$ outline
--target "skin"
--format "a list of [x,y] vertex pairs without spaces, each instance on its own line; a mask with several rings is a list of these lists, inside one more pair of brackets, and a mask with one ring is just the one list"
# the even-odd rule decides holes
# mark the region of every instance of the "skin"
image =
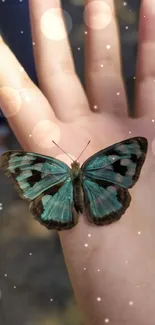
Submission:
[[[153,325],[155,321],[155,222],[154,208],[155,188],[155,159],[152,149],[152,142],[155,137],[155,125],[152,121],[155,117],[155,103],[154,78],[155,64],[154,60],[155,52],[155,13],[153,0],[145,0],[141,1],[138,56],[136,78],[136,89],[134,111],[134,119],[128,118],[127,105],[122,76],[120,60],[119,40],[115,17],[113,13],[111,22],[107,27],[100,30],[95,30],[86,26],[87,32],[84,36],[85,42],[85,77],[86,91],[85,93],[75,71],[67,37],[60,41],[56,41],[46,38],[40,30],[40,17],[46,10],[55,5],[55,0],[40,1],[30,0],[30,10],[33,40],[35,41],[34,52],[36,67],[40,89],[36,87],[24,71],[20,71],[21,66],[6,44],[1,39],[0,46],[0,102],[3,112],[7,115],[9,104],[11,111],[14,107],[14,92],[8,92],[8,87],[15,89],[28,88],[31,94],[35,93],[34,99],[30,103],[22,99],[23,93],[19,91],[22,101],[21,109],[15,114],[8,117],[9,123],[25,151],[32,151],[56,157],[61,154],[60,149],[52,145],[48,149],[39,145],[33,136],[33,132],[37,123],[44,120],[50,120],[60,128],[60,140],[55,139],[54,130],[52,136],[62,149],[74,157],[78,157],[88,140],[92,140],[80,159],[81,164],[93,153],[112,144],[134,136],[145,136],[149,142],[149,149],[146,161],[143,167],[140,179],[130,192],[132,199],[131,205],[119,221],[107,226],[100,227],[94,226],[88,222],[85,216],[80,216],[78,225],[74,228],[60,233],[60,238],[69,274],[77,301],[87,325],[100,325],[108,322],[117,325],[123,324],[128,325]],[[87,11],[87,18],[90,22],[97,13],[95,9]],[[106,1],[114,14],[114,4],[113,0]],[[64,154],[63,161],[71,163]],[[94,105],[98,106],[97,112],[92,110]],[[110,49],[105,48],[107,44],[111,45]],[[52,30],[58,30],[56,24]],[[91,2],[87,0],[86,5]]]

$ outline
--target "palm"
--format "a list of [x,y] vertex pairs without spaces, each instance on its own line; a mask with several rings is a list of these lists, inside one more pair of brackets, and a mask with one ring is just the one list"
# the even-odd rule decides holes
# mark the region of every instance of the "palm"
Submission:
[[[34,53],[38,78],[42,92],[34,85],[25,72],[21,72],[20,65],[5,44],[1,43],[0,92],[0,99],[3,110],[24,150],[38,152],[47,155],[55,156],[70,164],[70,159],[61,152],[59,148],[53,145],[52,139],[64,150],[76,160],[89,140],[92,140],[80,159],[81,163],[94,153],[115,143],[136,136],[145,136],[149,142],[149,151],[138,182],[130,191],[132,199],[131,204],[119,222],[115,222],[108,227],[96,227],[86,221],[86,217],[80,217],[78,225],[71,230],[62,232],[60,236],[69,270],[77,298],[84,310],[88,324],[101,324],[107,315],[111,315],[112,322],[117,318],[119,325],[123,318],[126,323],[139,324],[150,324],[148,318],[152,319],[154,312],[154,273],[150,266],[155,269],[154,256],[155,239],[154,234],[155,223],[154,218],[154,199],[155,177],[154,156],[152,146],[155,137],[154,128],[154,101],[154,45],[154,34],[153,30],[154,18],[152,14],[151,1],[142,0],[142,4],[140,46],[136,79],[136,92],[135,115],[140,118],[131,119],[128,117],[124,86],[122,78],[117,27],[114,11],[114,1],[85,1],[91,7],[87,12],[87,22],[92,28],[87,27],[88,32],[85,36],[86,49],[85,72],[86,95],[76,75],[67,37],[59,10],[52,9],[57,19],[51,19],[52,26],[46,26],[45,30],[40,31],[41,23],[41,17],[46,18],[46,11],[50,1],[39,2],[35,0],[29,2],[33,29],[33,37],[35,41]],[[137,283],[150,283],[147,287],[147,294],[150,298],[149,305],[142,291],[135,291]],[[137,305],[131,312],[126,304],[133,296]],[[96,298],[98,294],[107,298],[108,304],[104,303],[96,304]],[[54,37],[50,35],[50,31],[60,31],[57,36],[61,38],[56,41],[57,33]],[[30,102],[25,98],[24,92],[25,87],[30,97]],[[101,6],[96,12],[94,16],[92,6]],[[137,231],[142,231],[143,236],[138,240]],[[129,258],[130,264],[127,270],[125,262]],[[143,309],[142,318],[137,311]],[[96,105],[98,112],[92,112]],[[102,13],[107,19],[101,20]],[[99,265],[100,273],[96,272]],[[84,245],[89,239],[89,245]],[[105,284],[101,286],[105,277]],[[109,283],[113,285],[109,290]],[[91,233],[91,239],[87,237]],[[87,274],[83,271],[87,268]]]

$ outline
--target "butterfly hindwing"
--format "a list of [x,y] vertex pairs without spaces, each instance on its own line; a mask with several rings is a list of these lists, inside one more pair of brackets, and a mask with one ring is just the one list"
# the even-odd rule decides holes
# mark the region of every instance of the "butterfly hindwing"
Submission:
[[147,149],[147,139],[140,137],[132,138],[113,145],[105,149],[100,151],[92,156],[82,165],[83,179],[83,186],[85,198],[86,209],[90,211],[88,217],[90,221],[98,224],[102,224],[111,222],[120,218],[129,206],[131,198],[127,189],[133,187],[139,177],[142,166],[145,160]]
[[0,158],[0,165],[3,169],[6,175],[10,178],[19,194],[21,197],[30,201],[34,199],[49,188],[65,181],[70,175],[70,168],[64,163],[57,159],[42,155],[29,152],[17,151],[10,151],[3,154]]
[[98,183],[91,180],[87,178],[83,178],[83,187],[85,195],[85,207],[87,216],[89,221],[97,225],[101,225],[108,224],[119,219],[129,206],[131,199],[129,192],[126,189],[118,187],[108,182],[103,182],[98,181]]
[[50,188],[46,192],[42,194],[30,203],[30,211],[33,215],[40,223],[44,225],[49,229],[55,229],[60,230],[69,229],[73,227],[77,223],[78,219],[78,215],[75,209],[73,199],[73,185],[70,179],[59,186]]

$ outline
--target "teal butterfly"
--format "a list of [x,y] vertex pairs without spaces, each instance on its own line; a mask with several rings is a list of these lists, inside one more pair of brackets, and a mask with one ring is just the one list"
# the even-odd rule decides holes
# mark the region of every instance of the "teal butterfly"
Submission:
[[124,214],[130,203],[131,199],[128,189],[134,186],[139,177],[142,166],[145,160],[148,144],[147,140],[142,137],[135,137],[118,143],[96,153],[86,160],[81,167],[77,160],[73,161],[70,168],[63,162],[54,158],[30,152],[16,151],[10,151],[2,154],[0,158],[0,166],[4,169],[5,173],[12,181],[16,189],[21,197],[30,201],[30,212],[38,221],[49,229],[53,229],[62,230],[71,228],[77,224],[78,220],[78,214],[85,212],[90,222],[99,225],[108,224],[119,219]]

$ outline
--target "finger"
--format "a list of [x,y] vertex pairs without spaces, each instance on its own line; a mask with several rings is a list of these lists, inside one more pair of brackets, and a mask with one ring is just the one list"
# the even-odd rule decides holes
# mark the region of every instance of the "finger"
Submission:
[[85,19],[87,34],[85,34],[85,64],[86,68],[85,72],[86,80],[86,87],[89,100],[92,109],[96,109],[123,115],[127,113],[127,106],[124,85],[122,77],[120,57],[120,47],[117,27],[114,4],[114,1],[110,0],[102,1],[86,0],[85,15]]
[[155,27],[155,0],[143,0],[142,3],[140,13],[139,36],[138,52],[137,61],[136,86],[136,95],[135,108],[134,112],[135,116],[139,117],[147,114],[148,115],[154,118],[155,114],[155,58],[154,60],[155,54],[155,31],[154,33]]
[[[6,44],[5,44],[1,38],[0,43],[0,106],[9,123],[21,144],[27,151],[30,146],[32,149],[32,144],[34,141],[35,150],[37,150],[37,145],[39,145],[38,149],[41,153],[43,147],[47,147],[52,145],[51,136],[53,140],[56,136],[56,141],[60,140],[57,137],[59,133],[56,118],[47,100],[41,92],[30,79],[19,62]],[[49,144],[47,140],[45,141],[46,137],[50,142]]]
[[35,41],[34,53],[40,87],[50,102],[57,116],[60,120],[70,122],[80,115],[84,115],[90,112],[87,98],[81,84],[75,71],[67,34],[64,24],[61,6],[59,0],[49,0],[43,1],[33,0],[29,2],[33,40]]

